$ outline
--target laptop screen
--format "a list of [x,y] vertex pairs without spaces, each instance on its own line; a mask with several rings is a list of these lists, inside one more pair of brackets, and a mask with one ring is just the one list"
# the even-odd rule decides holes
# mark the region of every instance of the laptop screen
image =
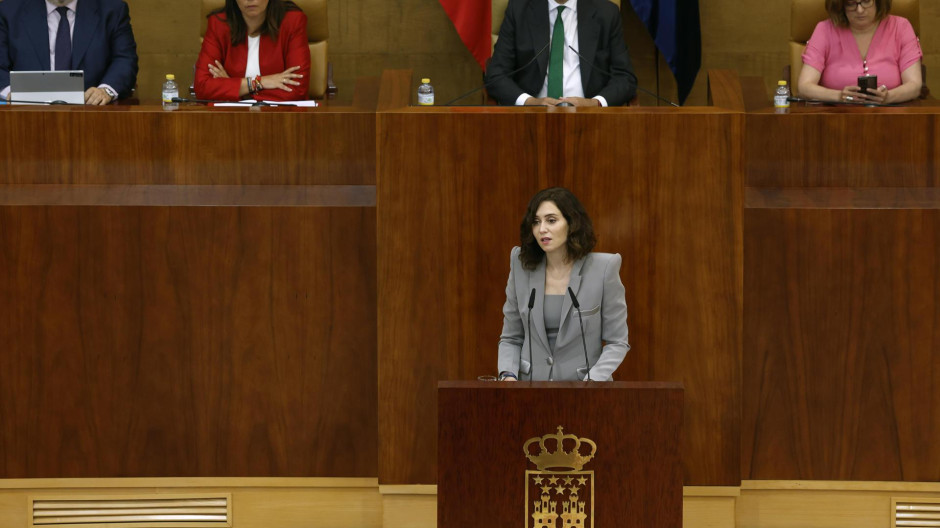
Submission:
[[82,70],[65,70],[61,71],[14,71],[10,72],[11,103],[23,102],[47,103],[60,102],[72,104],[84,104],[84,75]]

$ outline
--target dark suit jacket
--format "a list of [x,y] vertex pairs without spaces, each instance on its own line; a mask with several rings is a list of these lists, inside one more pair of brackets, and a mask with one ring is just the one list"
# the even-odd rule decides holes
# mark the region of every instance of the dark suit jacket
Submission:
[[[550,27],[547,0],[509,0],[494,52],[486,73],[486,89],[500,104],[512,105],[523,92],[535,96],[544,84],[550,56],[549,43]],[[585,97],[603,96],[611,107],[623,105],[633,98],[636,92],[636,79],[624,39],[620,14],[616,5],[607,0],[578,0],[577,10],[580,62],[580,70]]]
[[[248,54],[247,40],[233,46],[231,42],[231,34],[224,12],[209,17],[206,33],[196,65],[195,84],[196,96],[201,99],[238,101],[241,82],[245,77]],[[301,85],[292,87],[292,92],[276,89],[267,89],[253,96],[258,100],[276,100],[283,101],[307,99],[311,59],[307,37],[307,18],[301,10],[291,10],[286,13],[280,25],[278,37],[276,41],[265,35],[261,37],[259,45],[259,64],[262,76],[280,73],[293,66],[301,67],[295,72],[304,76],[296,81]],[[207,67],[216,60],[220,61],[230,78],[213,78]]]
[[[106,84],[110,86],[122,97],[128,97],[136,83],[138,60],[135,41],[130,22],[128,5],[122,0],[78,0],[72,38],[72,69],[84,71],[85,88]],[[3,0],[0,4],[0,89],[10,85],[9,71],[47,71],[51,69],[46,6],[44,0]]]

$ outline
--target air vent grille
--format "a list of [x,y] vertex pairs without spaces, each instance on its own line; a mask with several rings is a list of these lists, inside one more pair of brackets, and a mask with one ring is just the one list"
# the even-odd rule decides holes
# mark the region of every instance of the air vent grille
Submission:
[[896,498],[891,500],[894,505],[894,526],[900,528],[927,528],[940,527],[940,498],[906,499],[898,499]]
[[156,498],[151,495],[146,497],[34,498],[32,502],[32,527],[52,527],[80,526],[90,528],[120,525],[136,527],[171,526],[178,528],[201,528],[230,527],[230,495],[208,496],[177,496]]

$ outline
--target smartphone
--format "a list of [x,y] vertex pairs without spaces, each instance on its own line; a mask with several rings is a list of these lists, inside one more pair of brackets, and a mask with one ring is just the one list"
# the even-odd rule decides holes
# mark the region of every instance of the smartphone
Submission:
[[877,91],[877,75],[863,75],[857,77],[859,89],[863,93],[868,94]]

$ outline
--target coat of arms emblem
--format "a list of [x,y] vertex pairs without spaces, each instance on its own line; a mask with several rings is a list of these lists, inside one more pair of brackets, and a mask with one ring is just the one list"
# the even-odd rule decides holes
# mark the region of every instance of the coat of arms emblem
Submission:
[[594,528],[594,472],[582,469],[594,456],[598,447],[592,440],[571,434],[564,434],[562,426],[557,426],[557,433],[531,438],[525,442],[523,449],[528,460],[535,464],[537,470],[526,469],[525,514],[525,528]]

